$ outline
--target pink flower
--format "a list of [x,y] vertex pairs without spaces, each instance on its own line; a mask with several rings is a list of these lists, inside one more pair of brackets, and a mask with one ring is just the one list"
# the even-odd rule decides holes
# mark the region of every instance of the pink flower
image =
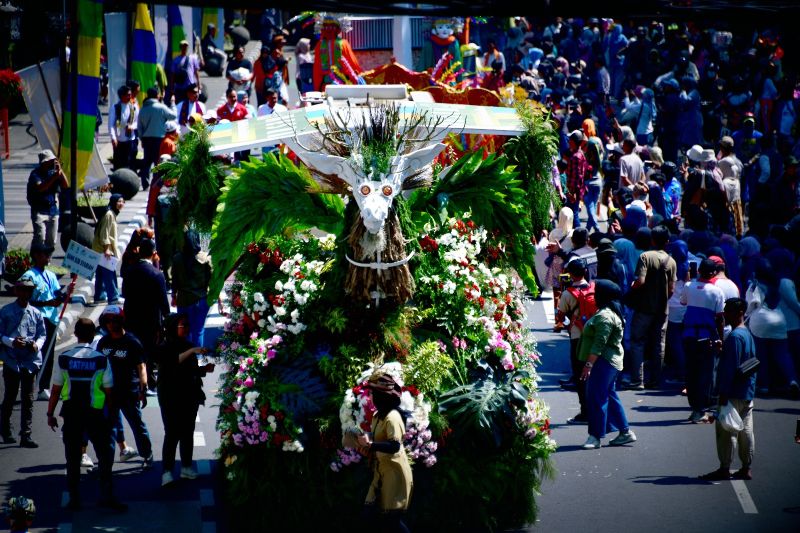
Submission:
[[273,359],[276,355],[277,354],[276,350],[272,349],[269,349],[266,354],[266,358],[269,360]]
[[250,335],[250,339],[253,340],[258,338],[258,336],[257,332],[254,332]]
[[514,364],[512,359],[510,355],[507,354],[502,358],[501,363],[502,364],[504,369],[509,371],[514,369]]
[[257,348],[257,353],[262,354],[265,352],[265,346],[261,345],[260,344]]
[[248,357],[246,360],[247,365],[253,365],[254,363],[254,359],[252,357]]
[[254,381],[252,377],[248,376],[244,381],[243,384],[244,386],[249,388],[253,386],[254,385]]

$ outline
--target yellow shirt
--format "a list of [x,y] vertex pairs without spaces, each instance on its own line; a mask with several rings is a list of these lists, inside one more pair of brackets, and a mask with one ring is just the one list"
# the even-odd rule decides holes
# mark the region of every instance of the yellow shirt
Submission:
[[403,438],[405,430],[401,416],[396,410],[392,410],[384,419],[374,418],[372,422],[373,442],[395,441],[400,443],[400,448],[398,452],[393,454],[380,452],[376,452],[373,460],[374,476],[366,498],[366,503],[377,503],[382,511],[406,510],[409,506],[413,483],[413,477],[403,443]]
[[95,252],[104,253],[107,245],[111,245],[112,253],[114,257],[119,258],[120,256],[117,246],[117,227],[116,216],[110,208],[98,222],[95,230],[92,248]]

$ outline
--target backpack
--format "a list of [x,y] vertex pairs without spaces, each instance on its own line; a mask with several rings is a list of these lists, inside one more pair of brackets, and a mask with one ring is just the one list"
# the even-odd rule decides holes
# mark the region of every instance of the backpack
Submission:
[[595,282],[590,282],[586,287],[570,287],[566,290],[578,301],[577,317],[573,312],[572,322],[578,329],[582,331],[586,323],[598,310],[595,299]]

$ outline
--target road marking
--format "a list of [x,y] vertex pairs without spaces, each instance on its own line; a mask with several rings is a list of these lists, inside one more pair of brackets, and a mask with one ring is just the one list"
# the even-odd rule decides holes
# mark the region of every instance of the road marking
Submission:
[[731,480],[731,483],[742,508],[745,514],[758,514],[758,512],[754,502],[743,480]]
[[206,443],[204,435],[202,431],[195,431],[194,434],[194,447],[203,447],[207,444]]
[[214,507],[214,497],[213,490],[209,489],[201,489],[199,492],[200,501],[201,507]]
[[198,472],[201,476],[202,475],[206,476],[211,474],[211,462],[208,460],[197,460]]
[[545,316],[549,324],[555,324],[555,308],[551,303],[553,300],[553,295],[551,291],[543,291],[541,294],[541,302],[543,306]]

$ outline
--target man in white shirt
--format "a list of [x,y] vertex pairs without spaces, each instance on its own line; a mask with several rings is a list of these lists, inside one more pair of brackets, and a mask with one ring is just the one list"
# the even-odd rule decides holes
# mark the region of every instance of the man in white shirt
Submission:
[[127,168],[133,168],[135,163],[137,139],[138,106],[132,102],[132,93],[130,87],[123,85],[118,90],[119,102],[110,107],[109,112],[108,129],[113,149],[113,163],[114,169]]
[[724,186],[730,210],[732,211],[737,237],[741,237],[744,230],[743,213],[743,208],[741,198],[741,178],[744,168],[742,163],[735,154],[734,149],[734,141],[732,137],[728,136],[724,136],[720,141],[720,149],[717,166],[722,173]]
[[[257,112],[258,117],[268,116],[274,113],[288,111],[287,107],[278,103],[278,93],[273,89],[267,88],[264,93],[266,99],[266,103],[258,107]],[[265,146],[261,149],[263,153],[267,153],[273,151],[277,148],[277,145],[273,145],[269,146]]]
[[642,159],[635,153],[637,144],[635,135],[630,127],[623,126],[623,139],[620,143],[624,154],[620,159],[620,167],[619,188],[627,187],[630,188],[637,183],[645,179],[644,167]]

